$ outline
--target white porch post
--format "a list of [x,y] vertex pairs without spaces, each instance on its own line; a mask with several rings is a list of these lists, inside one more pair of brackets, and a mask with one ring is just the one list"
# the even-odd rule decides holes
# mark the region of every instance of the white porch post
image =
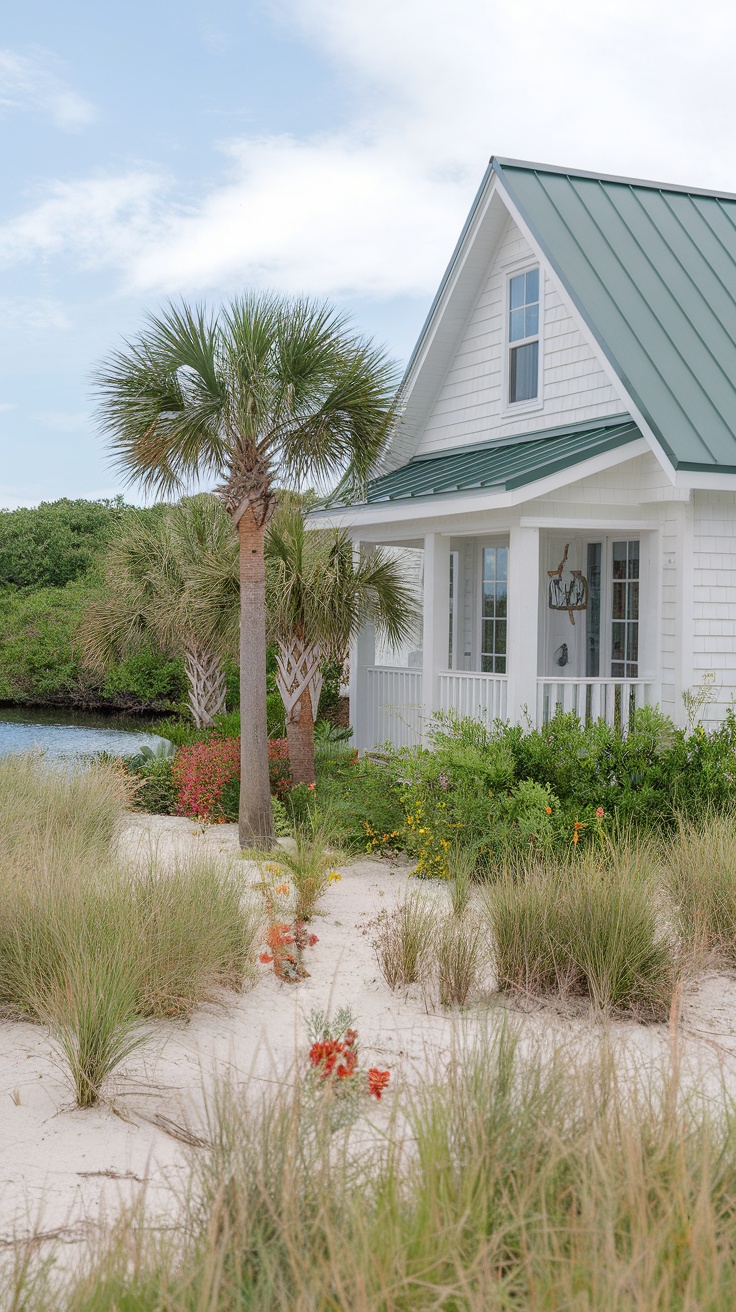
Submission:
[[510,529],[508,575],[508,633],[507,637],[508,701],[508,717],[514,723],[519,723],[526,708],[533,722],[537,720],[537,663],[538,655],[540,546],[538,529],[517,526]]
[[[353,729],[353,744],[361,751],[374,746],[371,739],[370,709],[368,705],[368,693],[366,668],[375,664],[375,631],[372,623],[363,626],[350,645],[349,666],[349,704],[350,722]],[[356,565],[361,562],[361,541],[353,541],[353,560]]]
[[423,611],[423,671],[422,692],[424,721],[423,734],[427,729],[432,715],[438,708],[438,671],[447,669],[449,657],[449,592],[450,570],[450,537],[430,532],[424,538]]

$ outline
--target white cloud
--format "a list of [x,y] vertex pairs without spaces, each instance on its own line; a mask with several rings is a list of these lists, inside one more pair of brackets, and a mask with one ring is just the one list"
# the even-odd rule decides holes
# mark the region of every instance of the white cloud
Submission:
[[50,118],[57,127],[67,130],[76,130],[90,123],[96,117],[94,105],[65,84],[57,68],[57,61],[46,51],[36,50],[26,55],[9,49],[0,49],[0,107],[9,110],[32,110]]
[[13,330],[26,329],[31,331],[66,330],[72,325],[68,313],[59,301],[51,298],[18,296],[20,297],[0,297],[0,331],[9,328]]
[[224,176],[195,203],[178,204],[174,185],[149,169],[53,185],[38,203],[0,228],[0,258],[6,262],[69,253],[85,267],[109,266],[119,271],[123,289],[144,295],[220,292],[246,283],[330,295],[426,295],[435,288],[490,153],[736,189],[731,137],[736,101],[731,59],[736,37],[736,8],[718,0],[702,9],[693,25],[691,0],[559,0],[530,0],[525,6],[494,0],[359,0],[282,0],[280,15],[332,60],[353,96],[352,117],[321,136],[240,137],[223,143]]

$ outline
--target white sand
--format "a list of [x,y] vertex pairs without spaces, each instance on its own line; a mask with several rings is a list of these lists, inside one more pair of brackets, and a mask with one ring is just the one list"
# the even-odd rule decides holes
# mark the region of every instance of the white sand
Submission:
[[[104,1104],[85,1112],[76,1109],[62,1070],[53,1061],[47,1032],[31,1025],[0,1021],[0,1198],[0,1247],[34,1231],[74,1243],[105,1225],[146,1186],[147,1206],[158,1215],[174,1210],[176,1192],[186,1178],[191,1151],[170,1133],[171,1124],[201,1127],[205,1095],[223,1074],[261,1088],[285,1075],[297,1059],[303,1064],[307,1048],[306,1019],[313,1008],[332,1011],[349,1004],[359,1031],[362,1066],[376,1065],[392,1070],[392,1087],[414,1072],[436,1071],[457,1037],[457,1026],[472,1028],[487,1021],[488,1009],[505,1005],[491,995],[461,1020],[438,1009],[416,989],[393,995],[379,974],[367,925],[383,907],[390,907],[405,888],[410,867],[361,859],[341,869],[342,881],[330,885],[314,927],[320,941],[304,958],[311,977],[294,986],[280,983],[265,965],[253,990],[199,1009],[188,1022],[162,1022],[150,1027],[151,1041],[120,1070]],[[736,1096],[736,978],[712,973],[686,990],[681,1029],[686,1067],[705,1076],[716,1090],[721,1071]],[[216,826],[203,833],[186,819],[132,816],[120,842],[129,859],[145,859],[153,848],[162,861],[193,850],[210,850],[225,861],[238,857],[236,826]],[[548,1007],[513,1008],[526,1035],[565,1037],[589,1047],[603,1040],[603,1028],[586,1017],[573,1019]],[[667,1053],[668,1027],[615,1023],[608,1033],[642,1064],[658,1061]],[[414,885],[437,897],[432,886]]]

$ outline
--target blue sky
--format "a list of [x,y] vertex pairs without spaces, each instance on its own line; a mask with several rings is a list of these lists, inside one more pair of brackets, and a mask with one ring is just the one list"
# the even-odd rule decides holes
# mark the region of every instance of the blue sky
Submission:
[[526,0],[445,0],[272,0],[268,3],[209,0],[208,5],[158,0],[111,5],[29,2],[4,10],[0,45],[0,505],[30,504],[60,496],[104,496],[123,489],[95,432],[90,381],[93,366],[171,295],[217,300],[247,285],[332,297],[403,361],[408,356],[490,153],[736,190],[734,154],[736,7],[716,0],[696,10],[691,0]]

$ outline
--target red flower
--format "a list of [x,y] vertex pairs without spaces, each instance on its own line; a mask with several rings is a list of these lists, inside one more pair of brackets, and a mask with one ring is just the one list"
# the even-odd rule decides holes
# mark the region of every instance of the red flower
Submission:
[[264,964],[270,964],[273,960],[273,956],[266,951],[264,951],[259,957],[260,962]]
[[375,1096],[377,1100],[381,1099],[382,1094],[385,1090],[390,1080],[390,1071],[381,1071],[376,1068],[371,1068],[368,1073],[368,1091],[370,1096]]
[[596,816],[598,819],[602,819],[605,813],[603,808],[599,806],[596,810]]
[[313,946],[319,941],[317,934],[311,933],[308,938],[308,942],[309,946]]

